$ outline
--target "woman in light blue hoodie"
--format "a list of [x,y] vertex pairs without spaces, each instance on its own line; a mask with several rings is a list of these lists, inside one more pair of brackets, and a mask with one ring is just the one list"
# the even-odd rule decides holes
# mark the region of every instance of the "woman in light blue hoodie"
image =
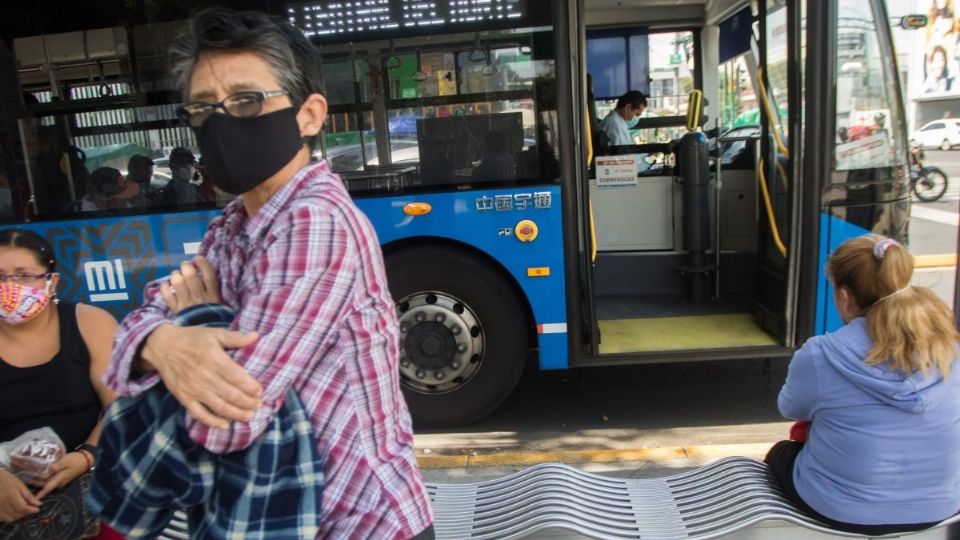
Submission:
[[826,267],[833,285],[834,300],[845,326],[833,333],[810,338],[794,356],[777,404],[785,417],[812,422],[806,443],[784,440],[773,447],[765,459],[789,499],[814,516],[837,529],[873,535],[924,529],[960,511],[960,377],[950,371],[957,368],[958,335],[950,309],[929,289],[910,285],[914,262],[907,249],[890,239],[872,235],[845,241],[830,258]]

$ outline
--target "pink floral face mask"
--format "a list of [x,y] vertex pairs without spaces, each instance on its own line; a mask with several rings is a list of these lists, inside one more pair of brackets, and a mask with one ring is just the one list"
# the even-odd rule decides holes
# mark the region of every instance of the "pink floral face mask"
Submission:
[[45,288],[41,289],[11,282],[0,283],[0,322],[13,325],[21,324],[35,317],[46,307],[50,300],[50,290],[51,280],[47,279]]

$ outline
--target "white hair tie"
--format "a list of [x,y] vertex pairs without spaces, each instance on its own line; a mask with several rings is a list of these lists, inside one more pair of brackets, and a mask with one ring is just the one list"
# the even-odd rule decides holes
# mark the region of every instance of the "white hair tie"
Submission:
[[910,289],[911,285],[909,284],[879,299],[871,305],[871,307],[880,303],[890,298],[900,294]]
[[897,241],[890,238],[883,238],[875,243],[873,253],[876,259],[880,261],[884,259],[886,251],[890,247],[894,245],[899,245]]

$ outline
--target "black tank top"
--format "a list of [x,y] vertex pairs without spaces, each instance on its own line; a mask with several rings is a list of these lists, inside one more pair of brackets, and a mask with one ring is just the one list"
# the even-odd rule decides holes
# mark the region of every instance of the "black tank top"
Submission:
[[90,356],[77,324],[76,305],[62,302],[57,306],[60,330],[60,349],[49,362],[40,365],[24,368],[15,367],[0,359],[0,442],[11,440],[29,430],[49,426],[60,436],[69,451],[85,441],[97,423],[101,412],[101,404],[90,379]]

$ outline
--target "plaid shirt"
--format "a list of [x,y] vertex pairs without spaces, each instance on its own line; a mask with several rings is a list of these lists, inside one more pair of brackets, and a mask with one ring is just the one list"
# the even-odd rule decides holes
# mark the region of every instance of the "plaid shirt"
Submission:
[[[247,447],[281,405],[285,389],[294,387],[309,414],[324,465],[325,482],[320,538],[410,538],[431,524],[433,517],[414,456],[411,421],[398,384],[398,329],[393,302],[387,286],[380,247],[369,221],[353,204],[342,183],[322,161],[307,166],[277,192],[254,216],[248,217],[240,200],[232,201],[209,226],[200,250],[218,270],[223,303],[238,311],[231,329],[259,332],[260,338],[254,345],[230,353],[264,387],[263,406],[249,422],[233,422],[229,430],[214,429],[187,418],[191,438],[214,452],[230,452]],[[172,318],[159,293],[160,280],[147,285],[144,305],[126,317],[116,335],[111,363],[104,380],[119,395],[137,395],[158,382],[156,373],[133,381],[129,374],[138,349],[152,331]]]
[[157,385],[136,398],[119,398],[107,411],[99,446],[100,454],[85,504],[92,513],[129,539],[154,538],[167,526],[177,508],[186,508],[190,538],[262,540],[281,538],[312,540],[319,532],[323,483],[322,464],[316,448],[307,414],[293,389],[289,389],[283,405],[260,437],[243,452],[214,454],[188,438],[185,426],[185,409],[162,385]]

